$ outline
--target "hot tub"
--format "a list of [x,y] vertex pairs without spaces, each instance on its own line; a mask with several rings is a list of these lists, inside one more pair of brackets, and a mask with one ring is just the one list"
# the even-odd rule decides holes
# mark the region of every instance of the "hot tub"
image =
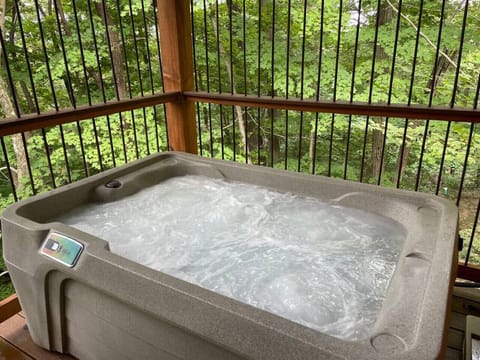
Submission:
[[[181,153],[161,153],[18,203],[4,211],[2,221],[4,257],[26,316],[30,332],[35,342],[44,348],[70,354],[82,359],[410,359],[433,359],[441,356],[445,348],[445,332],[449,298],[456,267],[457,208],[451,203],[435,196],[259,167],[203,158]],[[193,278],[200,258],[208,267],[211,261],[198,254],[194,264],[184,263],[181,270],[171,268],[185,259],[170,258],[170,252],[155,265],[141,257],[158,258],[166,249],[181,256],[193,246],[187,241],[203,229],[193,231],[183,240],[172,226],[158,230],[154,221],[148,225],[156,237],[134,227],[133,234],[139,235],[138,247],[151,246],[145,255],[133,256],[122,252],[115,238],[130,226],[124,216],[118,224],[108,224],[101,234],[90,230],[88,216],[83,227],[70,226],[67,215],[82,209],[107,206],[114,209],[122,203],[140,202],[128,211],[128,215],[146,217],[142,204],[157,200],[150,195],[135,201],[137,195],[178,178],[195,181],[199,196],[222,187],[226,193],[232,192],[230,184],[240,183],[240,195],[248,184],[264,193],[253,193],[252,198],[278,196],[273,202],[282,204],[286,196],[313,204],[309,214],[301,217],[296,209],[273,228],[279,233],[275,236],[268,231],[266,242],[274,247],[265,248],[265,242],[259,244],[264,253],[275,252],[279,245],[285,251],[275,260],[283,274],[265,287],[268,301],[239,297],[230,288],[240,281],[255,282],[259,275],[244,279],[242,272],[219,285]],[[396,264],[374,273],[391,272],[387,279],[373,276],[370,282],[380,282],[385,291],[372,307],[379,311],[364,330],[339,333],[322,325],[327,309],[317,304],[314,293],[306,295],[312,305],[303,312],[321,322],[316,325],[309,319],[297,321],[277,308],[276,297],[295,313],[298,304],[290,304],[289,292],[303,280],[290,274],[294,267],[288,256],[299,248],[288,243],[288,237],[300,242],[302,252],[304,235],[313,231],[312,249],[318,247],[314,236],[328,230],[321,227],[322,211],[333,215],[339,209],[354,215],[344,223],[358,222],[362,228],[363,216],[373,216],[372,227],[382,228],[383,233],[400,231],[388,247],[400,246],[394,256]],[[248,248],[253,240],[235,239],[228,223],[221,229],[223,245],[236,246],[243,241]],[[224,212],[229,222],[231,217],[240,218],[256,210],[256,203],[248,202],[247,208],[239,212],[236,203]],[[174,183],[158,199],[166,208],[169,196],[184,192],[184,183]],[[376,243],[361,235],[358,241],[369,243],[366,263],[376,267]],[[183,222],[195,222],[201,211],[187,211],[190,203],[184,203],[185,211],[167,219],[177,219],[184,213]],[[359,280],[369,276],[355,267],[358,259],[354,256],[342,264],[340,271],[347,270],[351,266]],[[307,268],[316,266],[316,257],[322,257],[321,247],[301,261],[294,263]],[[322,276],[322,270],[308,278],[316,285],[336,290]],[[179,241],[158,250],[152,239],[169,236]],[[324,303],[336,306],[357,295],[339,294]],[[213,215],[208,218],[208,237],[216,237],[218,222]],[[279,207],[272,207],[268,199],[267,217],[279,218]],[[287,235],[290,230],[277,229],[284,223],[302,231]],[[216,254],[217,248],[195,248],[206,255]],[[259,216],[255,213],[247,228],[256,229],[264,226],[251,221]],[[342,226],[341,239],[348,238],[349,225]],[[368,288],[362,301],[370,302]],[[264,290],[261,283],[253,295]],[[335,259],[334,251],[325,258]],[[290,205],[284,205],[280,211],[288,210]],[[174,197],[172,203],[180,202]]]

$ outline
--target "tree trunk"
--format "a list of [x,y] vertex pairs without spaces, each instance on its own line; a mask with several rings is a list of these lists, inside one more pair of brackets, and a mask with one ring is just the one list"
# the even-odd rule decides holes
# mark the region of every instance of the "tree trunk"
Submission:
[[[27,160],[21,134],[15,134],[11,136],[15,155],[16,159],[16,168],[12,168],[11,171],[13,178],[13,182],[17,191],[22,189],[23,185],[21,180],[28,175]],[[6,117],[15,117],[16,115],[4,80],[0,76],[0,104],[3,110]]]
[[[396,169],[394,182],[396,183],[396,182],[400,183],[402,179],[404,173],[407,166],[411,147],[409,144],[405,143],[406,144],[401,145],[399,150],[399,155],[397,159],[396,165]],[[402,160],[401,163],[401,169],[400,166],[400,160]]]
[[[241,106],[234,106],[237,119],[238,120],[242,143],[244,148],[248,163],[253,163],[250,157],[250,150],[248,145],[247,138],[246,128],[243,111],[242,112]],[[229,59],[226,55],[225,50],[221,41],[219,41],[219,51],[221,55],[224,60],[224,64],[227,72],[228,77],[231,83],[232,94],[237,94],[235,83],[232,76],[232,68]],[[220,36],[217,31],[217,23],[215,17],[211,17],[211,19],[216,37]],[[234,126],[236,124],[231,124]],[[270,145],[273,146],[273,144]]]
[[[21,179],[25,177],[28,173],[26,153],[24,148],[21,134],[15,134],[11,136],[16,159],[17,169],[12,169],[13,183],[17,190],[21,190],[22,186]],[[2,107],[4,114],[7,118],[16,116],[6,83],[2,77],[0,77],[0,106]],[[6,4],[6,0],[0,0],[0,29],[4,31]],[[2,57],[2,50],[0,47],[0,60]]]
[[[372,129],[372,147],[371,164],[372,168],[371,175],[373,178],[377,178],[380,176],[381,172],[383,141],[384,136],[383,131],[381,128],[381,124],[382,120],[377,118],[372,119],[376,126]],[[381,5],[378,15],[378,25],[380,26],[392,21],[394,14],[393,9],[386,3]],[[384,48],[376,43],[376,54],[375,56],[377,60],[385,59],[387,55]]]
[[66,19],[61,0],[54,0],[56,1],[56,5],[61,24],[63,26],[65,33],[67,36],[71,36],[72,34],[69,24]]
[[122,54],[121,44],[117,32],[115,31],[113,21],[108,9],[108,7],[104,7],[103,2],[95,2],[95,6],[98,14],[102,19],[105,26],[107,30],[110,41],[110,45],[112,49],[113,67],[118,95],[120,99],[126,98],[126,85],[123,66],[124,62]]
[[384,135],[382,130],[377,129],[373,129],[372,136],[372,157],[371,161],[372,165],[372,172],[371,174],[373,178],[378,178],[381,173],[382,156],[383,142]]

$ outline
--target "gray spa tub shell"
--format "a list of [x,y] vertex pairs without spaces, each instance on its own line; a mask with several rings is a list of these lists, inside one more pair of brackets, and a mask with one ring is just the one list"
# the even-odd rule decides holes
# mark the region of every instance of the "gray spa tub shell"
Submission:
[[[455,274],[457,255],[456,239],[458,218],[457,208],[449,201],[430,195],[380,187],[334,179],[198,157],[182,153],[166,152],[149,157],[31,198],[11,206],[3,212],[2,227],[4,256],[27,320],[30,332],[35,342],[44,348],[70,354],[82,359],[256,359],[263,360],[298,359],[434,359],[442,356],[446,348],[446,320],[449,309],[448,300]],[[407,237],[383,305],[370,337],[360,341],[344,341],[316,331],[278,316],[146,267],[111,253],[106,241],[50,219],[86,203],[112,201],[127,196],[170,177],[189,174],[203,175],[259,185],[273,190],[314,197],[337,204],[361,209],[393,219],[403,225],[407,231]],[[39,249],[51,230],[82,242],[86,246],[76,265],[69,268],[40,254]],[[104,184],[114,179],[120,181],[121,187],[108,189]]]

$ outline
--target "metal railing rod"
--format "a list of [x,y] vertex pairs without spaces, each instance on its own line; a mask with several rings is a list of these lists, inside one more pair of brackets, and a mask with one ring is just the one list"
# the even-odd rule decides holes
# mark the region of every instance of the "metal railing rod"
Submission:
[[29,131],[77,121],[85,120],[131,110],[168,103],[172,101],[177,101],[181,96],[181,92],[171,92],[151,95],[117,101],[115,100],[100,104],[79,106],[75,109],[64,109],[57,111],[46,112],[39,114],[33,114],[25,115],[20,118],[10,118],[0,121],[0,136],[12,135],[21,132]]
[[[333,101],[335,102],[337,98],[338,73],[339,71],[340,48],[341,40],[342,24],[343,6],[343,2],[344,1],[340,0],[338,5],[339,9],[338,24],[337,37],[336,48],[335,67],[334,71],[333,92]],[[327,172],[327,176],[331,176],[332,161],[333,153],[333,142],[335,126],[335,113],[331,113],[331,117],[330,134],[329,145],[328,168]]]
[[[246,0],[242,0],[242,20],[243,25],[242,29],[243,43],[243,79],[244,95],[248,95],[247,82],[247,47],[246,24]],[[242,113],[246,115],[244,119],[245,129],[245,162],[248,163],[249,161],[249,150],[248,117],[246,114],[248,114],[248,110],[245,106]]]
[[43,55],[45,62],[49,84],[51,90],[53,102],[55,110],[59,110],[57,98],[51,72],[50,64],[45,41],[45,37],[42,24],[42,16],[40,12],[40,8],[38,2],[38,0],[34,0],[35,8],[41,42]]
[[[122,44],[123,53],[125,64],[125,71],[127,83],[127,89],[129,98],[131,99],[133,98],[132,93],[132,89],[130,73],[127,54],[126,50],[127,46],[126,46],[124,30],[121,13],[120,2],[116,2],[117,10],[119,20],[120,40]],[[124,157],[124,162],[127,163],[128,159],[126,148],[125,134],[124,127],[124,117],[119,113],[120,128],[122,140],[123,153]],[[130,113],[132,120],[134,116],[133,109]]]
[[[218,90],[221,94],[222,90],[221,65],[220,39],[219,24],[219,5],[218,0],[216,0],[215,5],[215,19],[216,19],[215,23],[216,29],[215,33],[217,34],[216,39],[217,70],[218,76]],[[221,149],[221,154],[223,160],[225,157],[224,134],[224,120],[223,107],[224,106],[220,105],[219,113],[220,119],[220,127]]]
[[453,108],[441,106],[429,107],[425,105],[409,105],[391,104],[356,102],[320,100],[302,100],[290,98],[249,95],[237,95],[188,91],[184,91],[183,95],[188,101],[208,102],[226,105],[234,105],[275,109],[311,112],[360,115],[383,117],[390,117],[405,118],[423,120],[439,120],[457,122],[480,123],[480,110],[463,108]]
[[[196,92],[198,92],[199,86],[198,71],[197,64],[197,60],[196,52],[197,54],[196,44],[195,19],[193,10],[191,11],[192,36],[193,41],[192,42],[193,63],[194,69],[194,87]],[[202,136],[202,132],[200,112],[200,106],[198,102],[196,104],[197,129],[197,146],[200,151],[200,155],[203,156]],[[190,7],[193,9],[194,5],[193,0],[190,0]],[[217,1],[217,8],[218,6],[218,0]]]
[[[158,25],[158,18],[157,14],[156,1],[152,1],[154,19],[156,46],[158,61],[159,68],[160,72],[161,84],[161,91],[164,92],[164,87],[163,85],[164,83],[162,65],[161,59],[160,48],[160,43]],[[166,117],[166,109],[164,104],[163,106],[163,111],[165,122],[165,132],[167,144],[167,148],[169,148],[168,145],[168,131]],[[159,150],[160,149],[159,144],[159,138],[157,135],[157,149]],[[157,126],[158,126],[158,122],[156,121]],[[192,26],[192,30],[193,32],[193,28]]]
[[[235,95],[235,79],[234,75],[235,71],[234,67],[233,44],[233,3],[230,2],[229,5],[227,2],[228,8],[228,18],[229,40],[229,52],[230,72],[229,76],[230,80],[230,91],[231,95]],[[232,134],[233,142],[232,140],[233,154],[233,161],[236,161],[236,142],[235,119],[235,109],[233,103],[231,108],[232,114]]]
[[[320,25],[319,47],[318,64],[317,82],[316,91],[316,101],[318,102],[320,98],[321,80],[322,63],[323,47],[324,22],[325,4],[325,0],[321,0]],[[316,112],[315,117],[314,143],[313,153],[312,174],[315,174],[316,162],[317,150],[318,134],[318,130],[319,114],[320,113]]]
[[[397,56],[398,42],[400,30],[401,22],[402,4],[402,0],[399,0],[395,33],[394,43],[392,57],[392,62],[390,74],[389,84],[388,97],[387,104],[390,104],[392,96],[396,62]],[[379,168],[377,184],[380,185],[382,180],[383,171],[385,158],[385,151],[387,140],[388,129],[389,121],[389,117],[385,117],[385,124],[383,136],[381,156],[380,157],[380,164]]]
[[452,122],[448,121],[444,142],[443,140],[443,148],[442,153],[438,175],[437,179],[436,186],[435,194],[438,195],[442,181],[443,169],[445,161],[448,144],[451,127]]
[[[16,95],[14,92],[15,90],[9,64],[5,43],[3,37],[2,30],[0,27],[0,51],[2,52],[4,59],[4,63],[6,68],[8,81],[12,94],[15,115],[18,117],[20,116],[20,109]],[[33,194],[36,193],[31,166],[27,145],[25,134],[22,131],[21,136],[25,155],[28,173],[31,184]],[[22,29],[22,40],[24,52],[27,60],[27,66],[29,73],[30,81],[33,87],[33,82],[31,68],[28,59],[28,52],[26,51],[25,40]],[[17,200],[17,196],[14,188],[14,184],[10,167],[8,161],[7,153],[3,147],[5,160],[7,164],[8,172],[12,187],[15,200]],[[21,20],[20,13],[18,10],[18,4],[16,4],[18,15],[18,19],[21,29]],[[38,103],[36,93],[35,94],[34,100],[35,98],[36,110],[38,114]],[[1,146],[4,146],[3,142]]]
[[[353,102],[354,99],[356,66],[357,63],[358,45],[362,12],[361,14],[362,5],[362,2],[363,1],[359,0],[357,6],[358,6],[357,15],[357,21],[355,33],[355,41],[353,59],[352,69],[353,69],[352,73],[350,91],[350,102]],[[346,142],[345,159],[343,179],[347,179],[348,162],[349,156],[350,145],[352,122],[352,115],[350,114],[348,118],[347,138]]]
[[479,198],[475,218],[473,222],[472,230],[469,242],[464,264],[468,265],[471,252],[473,245],[474,240],[477,227],[479,221],[480,209],[480,196]]
[[[149,72],[148,70],[149,75],[151,95],[155,94],[155,88],[153,76],[153,72],[151,56],[150,47],[149,34],[146,15],[144,0],[141,0],[142,19],[144,28],[145,40],[146,53]],[[155,121],[155,129],[156,147],[156,151],[159,152],[159,136],[157,122]],[[156,107],[153,107],[153,115],[155,120],[157,119],[157,111]],[[151,148],[147,147],[147,154],[150,154],[150,149]],[[147,140],[148,138],[148,132],[147,134]]]
[[[288,0],[287,28],[287,39],[286,56],[285,89],[286,87],[285,94],[285,98],[288,99],[289,97],[289,83],[290,61],[290,53],[291,45],[290,41],[291,25],[291,0]],[[289,127],[289,114],[287,110],[285,113],[285,162],[284,167],[286,171],[288,167],[288,149]],[[273,86],[273,76],[272,79],[272,97],[274,97]],[[275,32],[273,32],[272,45],[273,46]],[[273,63],[273,54],[272,56],[272,65]],[[273,69],[272,72],[273,75]]]
[[[88,8],[90,28],[93,41],[94,48],[99,81],[100,83],[100,88],[102,96],[103,102],[106,103],[107,101],[105,91],[105,83],[104,83],[102,70],[97,40],[94,21],[93,22],[94,17],[93,16],[91,0],[87,0],[87,8]],[[97,151],[99,162],[100,167],[103,172],[103,164],[101,158],[101,153],[99,144],[98,135],[95,119],[92,116],[92,125],[94,130],[95,138],[95,142],[97,147]]]
[[[303,17],[302,42],[301,60],[300,79],[300,98],[302,101],[304,97],[305,77],[305,56],[306,34],[307,12],[307,0],[304,0]],[[297,170],[299,173],[301,170],[302,149],[303,135],[303,126],[304,114],[302,111],[300,114],[299,137],[298,155]]]
[[97,152],[98,162],[101,172],[105,171],[104,170],[103,162],[102,160],[102,156],[100,148],[99,136],[98,135],[97,127],[95,118],[92,118],[92,126],[94,134],[95,143]]
[[47,138],[45,129],[43,128],[42,127],[41,131],[44,147],[45,152],[48,164],[50,178],[53,188],[54,188],[58,187],[56,185],[55,176],[53,172],[53,169],[52,164],[50,151]]
[[456,204],[458,208],[460,202],[463,190],[465,177],[467,171],[468,161],[470,157],[470,152],[475,128],[475,124],[473,122],[470,126],[468,138],[466,147],[466,151],[462,169],[462,172],[460,181],[459,190],[457,195]]
[[464,11],[461,30],[458,53],[457,62],[453,87],[452,96],[450,104],[451,108],[455,106],[456,98],[457,91],[459,78],[461,65],[463,49],[464,44],[465,32],[467,24],[468,9],[469,5],[469,0],[465,0]]
[[25,134],[22,131],[21,135],[23,148],[24,149],[26,161],[30,184],[32,190],[32,194],[35,195],[37,192],[35,186],[31,164],[30,158],[28,150],[27,141]]
[[[374,36],[372,56],[372,63],[370,73],[369,89],[368,98],[368,103],[371,105],[373,96],[373,87],[375,76],[375,69],[377,54],[377,46],[380,20],[380,16],[376,16],[376,20]],[[364,171],[365,165],[366,149],[367,145],[369,124],[370,118],[370,114],[364,114],[367,115],[365,126],[365,129],[363,143],[362,156],[360,173],[360,177],[359,181],[363,182]],[[376,11],[379,15],[381,8],[381,0],[377,0],[377,7]]]
[[[143,97],[144,96],[143,83],[142,75],[140,67],[140,59],[135,25],[133,9],[131,0],[129,0],[128,3],[130,15],[130,22],[132,29],[133,38],[134,46],[134,51],[136,63],[136,67],[139,84],[140,95]],[[132,124],[135,146],[136,159],[139,159],[139,151],[137,137],[137,132],[135,120],[135,116],[132,114]],[[145,135],[146,135],[146,145],[148,149],[148,137],[147,128],[146,115],[145,108],[142,109],[143,114]]]
[[[275,43],[276,39],[275,35],[276,31],[276,14],[277,10],[276,1],[274,0],[272,2],[272,17],[271,48],[271,52],[270,56],[272,65],[271,68],[270,96],[274,97],[275,95],[275,51]],[[289,78],[288,80],[289,68],[289,55],[288,55],[290,47],[290,20],[291,4],[291,0],[289,0],[287,5],[288,9],[287,30],[287,47],[286,70],[286,97],[288,97],[288,86]],[[273,130],[274,124],[274,113],[270,111],[270,124],[269,155],[270,157],[269,166],[274,167],[274,134]],[[286,124],[288,124],[288,111],[286,117]]]
[[[207,16],[207,7],[206,0],[203,0],[203,19],[205,52],[205,56],[206,80],[205,79],[207,92],[210,92],[210,73],[209,50],[209,46]],[[209,141],[210,151],[210,156],[214,158],[213,147],[213,141],[212,118],[212,110],[210,102],[208,106]]]
[[[257,54],[257,96],[260,97],[261,95],[261,64],[262,32],[262,5],[263,7],[261,0],[258,3],[258,31]],[[257,107],[257,164],[260,164],[260,150],[261,128],[261,109]],[[217,1],[217,7],[218,5],[218,0]],[[285,144],[288,146],[288,143]]]
[[[78,13],[75,0],[72,0],[72,4],[73,8],[76,30],[80,53],[80,57],[81,61],[87,96],[88,104],[91,105],[92,103],[91,98],[91,94],[90,89],[88,85],[88,73],[86,67],[85,59],[85,55],[81,33],[82,33],[78,17]],[[89,176],[89,172],[86,159],[84,141],[83,143],[82,129],[79,122],[77,120],[77,129],[81,150],[82,159],[85,175],[87,177]]]
[[[422,21],[423,11],[423,7],[424,3],[423,0],[420,3],[417,26],[416,36],[414,50],[412,65],[412,71],[410,81],[408,98],[407,105],[410,105],[412,100],[414,83],[416,70],[418,51]],[[404,159],[404,155],[406,143],[409,121],[406,117],[402,139],[402,143],[400,147],[399,163],[397,175],[396,187],[400,188],[402,170]],[[420,180],[418,179],[419,173],[417,173],[416,184]],[[421,156],[423,159],[423,151]]]

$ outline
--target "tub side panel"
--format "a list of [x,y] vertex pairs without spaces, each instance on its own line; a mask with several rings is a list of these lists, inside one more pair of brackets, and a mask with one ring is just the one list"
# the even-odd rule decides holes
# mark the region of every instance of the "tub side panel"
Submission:
[[105,354],[106,358],[125,359],[159,359],[237,360],[241,358],[234,354],[168,323],[149,313],[143,311],[74,280],[68,280],[64,285],[66,337],[68,352],[82,359],[93,359],[92,354]]

